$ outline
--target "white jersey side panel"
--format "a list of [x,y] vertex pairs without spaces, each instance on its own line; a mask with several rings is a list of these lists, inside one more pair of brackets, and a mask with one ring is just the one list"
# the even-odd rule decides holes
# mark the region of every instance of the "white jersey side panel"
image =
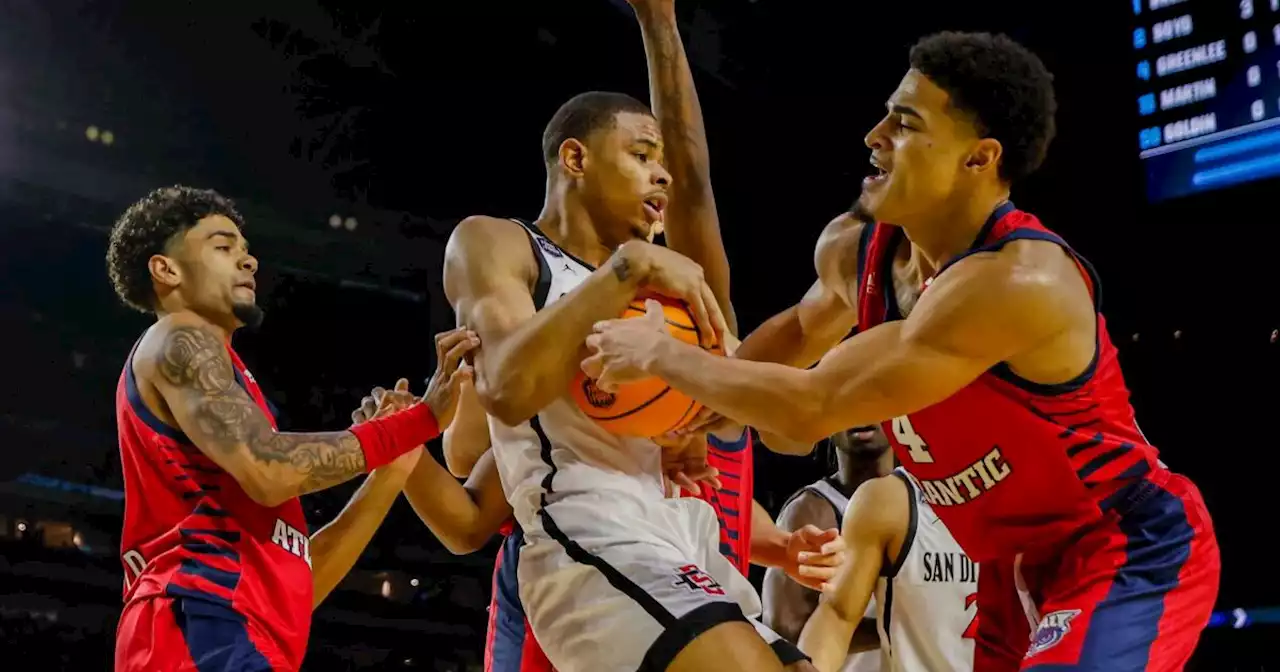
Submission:
[[[579,411],[574,401],[566,394],[545,408],[532,420],[513,427],[490,416],[489,423],[496,461],[504,490],[514,510],[515,518],[530,539],[543,532],[538,516],[546,479],[555,465],[554,487],[548,502],[571,497],[576,493],[610,491],[621,497],[661,501],[663,492],[660,450],[649,440],[619,437],[605,431]],[[534,228],[521,223],[529,235],[539,268],[539,278],[534,297],[536,309],[542,310],[578,286],[592,274],[593,269],[558,247]]]
[[911,523],[896,570],[891,577],[881,579],[878,593],[880,605],[877,627],[887,664],[884,669],[896,672],[972,672],[974,651],[973,627],[977,612],[976,602],[978,565],[967,557],[909,478],[899,467],[894,473],[907,484],[913,501]]

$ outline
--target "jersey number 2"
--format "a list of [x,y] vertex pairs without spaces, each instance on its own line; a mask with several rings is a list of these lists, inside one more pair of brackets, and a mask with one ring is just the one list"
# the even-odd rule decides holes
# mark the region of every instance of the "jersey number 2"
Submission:
[[928,450],[928,445],[925,441],[916,431],[910,421],[908,416],[904,415],[893,418],[892,423],[892,429],[895,439],[906,448],[908,453],[915,463],[933,463],[934,459]]
[[[975,606],[974,615],[962,635],[962,638],[977,639],[978,614]],[[972,606],[976,605],[977,597],[977,592],[966,595],[965,604],[966,612]]]

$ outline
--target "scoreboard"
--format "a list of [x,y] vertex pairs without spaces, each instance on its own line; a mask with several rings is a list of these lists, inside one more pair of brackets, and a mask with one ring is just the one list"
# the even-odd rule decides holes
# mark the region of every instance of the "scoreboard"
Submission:
[[1153,202],[1262,179],[1280,176],[1280,0],[1130,0],[1135,20],[1132,39],[1137,87],[1138,148],[1145,172],[1147,197]]

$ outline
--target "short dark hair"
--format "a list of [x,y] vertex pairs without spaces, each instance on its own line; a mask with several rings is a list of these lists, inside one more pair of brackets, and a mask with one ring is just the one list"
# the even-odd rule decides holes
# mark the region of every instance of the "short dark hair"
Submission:
[[556,163],[559,150],[564,141],[571,138],[585,141],[586,137],[596,130],[612,127],[618,114],[633,113],[653,116],[647,105],[633,97],[622,93],[598,91],[592,91],[579,94],[570,99],[559,108],[546,126],[542,138],[542,146],[545,162],[549,165]]
[[1044,161],[1048,147],[1056,132],[1055,120],[1056,106],[1052,76],[1038,56],[1005,35],[947,31],[924,37],[910,50],[909,65],[948,93],[957,109],[971,115],[981,134],[999,141],[1004,149],[998,175],[1009,182],[1014,182],[1034,172]]
[[178,186],[156,189],[129,207],[116,222],[111,231],[106,259],[108,276],[118,297],[125,305],[145,313],[154,312],[155,297],[148,262],[151,256],[163,253],[170,241],[196,225],[199,220],[214,215],[223,215],[243,228],[245,222],[231,200],[212,190]]

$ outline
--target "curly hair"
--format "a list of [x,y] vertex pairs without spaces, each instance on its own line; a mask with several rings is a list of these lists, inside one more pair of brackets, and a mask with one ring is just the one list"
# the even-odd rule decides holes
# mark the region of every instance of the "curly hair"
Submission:
[[152,256],[164,253],[168,245],[204,218],[213,215],[223,215],[243,229],[245,222],[231,200],[212,190],[176,185],[155,190],[129,207],[116,222],[111,230],[106,259],[108,276],[117,295],[125,305],[144,313],[154,313],[155,296],[148,261]]
[[1053,77],[1038,56],[1005,35],[947,31],[922,38],[910,51],[910,66],[948,93],[955,107],[971,116],[980,134],[998,140],[1004,149],[998,171],[1000,177],[1011,183],[1029,175],[1041,166],[1056,131],[1055,116],[1057,106],[1053,86]]
[[642,102],[626,94],[611,92],[593,91],[576,95],[561,106],[552,117],[545,129],[542,138],[542,146],[544,159],[548,166],[556,163],[560,146],[569,138],[584,140],[591,133],[602,128],[613,127],[616,115],[623,113],[634,113],[652,116],[651,110]]

